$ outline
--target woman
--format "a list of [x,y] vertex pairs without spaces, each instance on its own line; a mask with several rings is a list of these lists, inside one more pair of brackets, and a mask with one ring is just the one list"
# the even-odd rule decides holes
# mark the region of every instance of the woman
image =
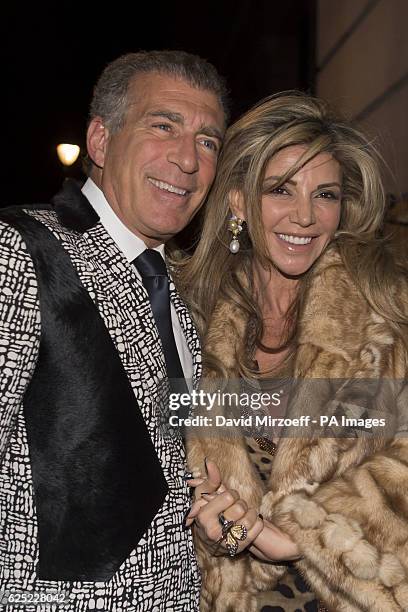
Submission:
[[[210,459],[207,478],[189,481],[196,488],[196,501],[186,524],[195,519],[198,555],[203,573],[202,611],[316,610],[313,593],[303,594],[307,586],[331,610],[400,610],[408,608],[408,444],[404,435],[407,430],[407,318],[404,312],[407,280],[378,237],[385,206],[376,150],[361,133],[333,113],[323,101],[294,92],[270,97],[249,111],[228,130],[208,206],[200,245],[183,273],[204,339],[205,379],[239,380],[241,390],[249,387],[283,392],[280,407],[267,406],[263,413],[293,419],[309,415],[309,426],[271,429],[265,433],[226,429],[224,437],[206,428],[189,440],[190,469],[203,472],[204,457]],[[241,529],[225,551],[232,521]],[[217,469],[217,464],[224,484],[217,490]],[[216,555],[207,540],[219,540]],[[367,417],[379,417],[375,428]],[[327,422],[319,416],[336,417]],[[262,525],[254,512],[263,515]],[[321,429],[310,426],[314,420]]]

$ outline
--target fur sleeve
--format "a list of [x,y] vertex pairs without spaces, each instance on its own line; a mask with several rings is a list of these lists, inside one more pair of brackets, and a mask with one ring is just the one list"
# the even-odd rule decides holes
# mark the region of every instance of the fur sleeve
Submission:
[[34,370],[38,351],[40,336],[40,316],[36,278],[32,261],[18,232],[4,223],[0,223],[0,387],[0,461],[3,456],[19,410],[25,390]]
[[396,437],[380,450],[365,459],[361,464],[349,468],[341,475],[322,483],[312,491],[305,490],[286,495],[274,504],[272,492],[266,495],[262,504],[264,513],[268,511],[274,523],[291,536],[297,543],[303,556],[298,568],[303,572],[317,594],[333,609],[382,611],[408,610],[408,438],[406,434],[406,410],[408,395],[405,387],[398,397],[399,429]]

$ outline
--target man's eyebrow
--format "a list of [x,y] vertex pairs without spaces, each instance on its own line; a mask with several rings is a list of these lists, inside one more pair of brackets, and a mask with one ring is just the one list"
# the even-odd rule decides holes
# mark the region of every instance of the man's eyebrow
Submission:
[[199,132],[207,136],[213,137],[216,138],[222,142],[223,140],[223,133],[217,128],[214,126],[204,125],[200,128]]
[[184,124],[184,119],[183,115],[179,113],[166,110],[158,110],[156,111],[151,111],[147,113],[147,116],[154,117],[162,117],[167,119],[171,121],[172,122],[180,124]]
[[[152,117],[161,117],[167,119],[172,122],[180,125],[184,125],[185,120],[183,114],[166,110],[159,110],[147,112],[147,116]],[[198,130],[198,132],[208,136],[213,137],[219,139],[222,143],[223,139],[223,134],[217,127],[203,124]]]

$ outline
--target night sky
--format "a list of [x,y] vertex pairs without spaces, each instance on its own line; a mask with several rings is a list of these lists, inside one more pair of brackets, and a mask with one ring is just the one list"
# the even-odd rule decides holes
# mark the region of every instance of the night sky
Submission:
[[[39,4],[28,8],[20,4],[2,11],[1,37],[3,50],[2,74],[3,98],[6,104],[3,119],[2,205],[29,202],[46,202],[58,189],[64,174],[55,152],[58,142],[74,142],[83,146],[89,103],[94,83],[106,63],[124,53],[144,49],[178,48],[201,55],[211,61],[227,79],[233,101],[232,114],[235,118],[257,100],[273,92],[293,88],[313,90],[314,0],[252,0],[201,2],[143,2],[143,16],[134,2],[134,9],[121,2],[111,3],[107,10],[101,2],[93,7],[72,3],[56,3],[45,9]],[[79,175],[81,165],[78,161],[70,172]]]

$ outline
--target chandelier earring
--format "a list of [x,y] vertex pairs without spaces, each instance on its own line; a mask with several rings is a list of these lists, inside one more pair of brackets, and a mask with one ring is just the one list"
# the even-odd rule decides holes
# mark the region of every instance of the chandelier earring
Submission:
[[239,235],[243,229],[242,225],[244,221],[236,216],[237,215],[232,214],[228,222],[228,229],[232,234],[232,239],[229,246],[230,253],[236,254],[240,248]]

